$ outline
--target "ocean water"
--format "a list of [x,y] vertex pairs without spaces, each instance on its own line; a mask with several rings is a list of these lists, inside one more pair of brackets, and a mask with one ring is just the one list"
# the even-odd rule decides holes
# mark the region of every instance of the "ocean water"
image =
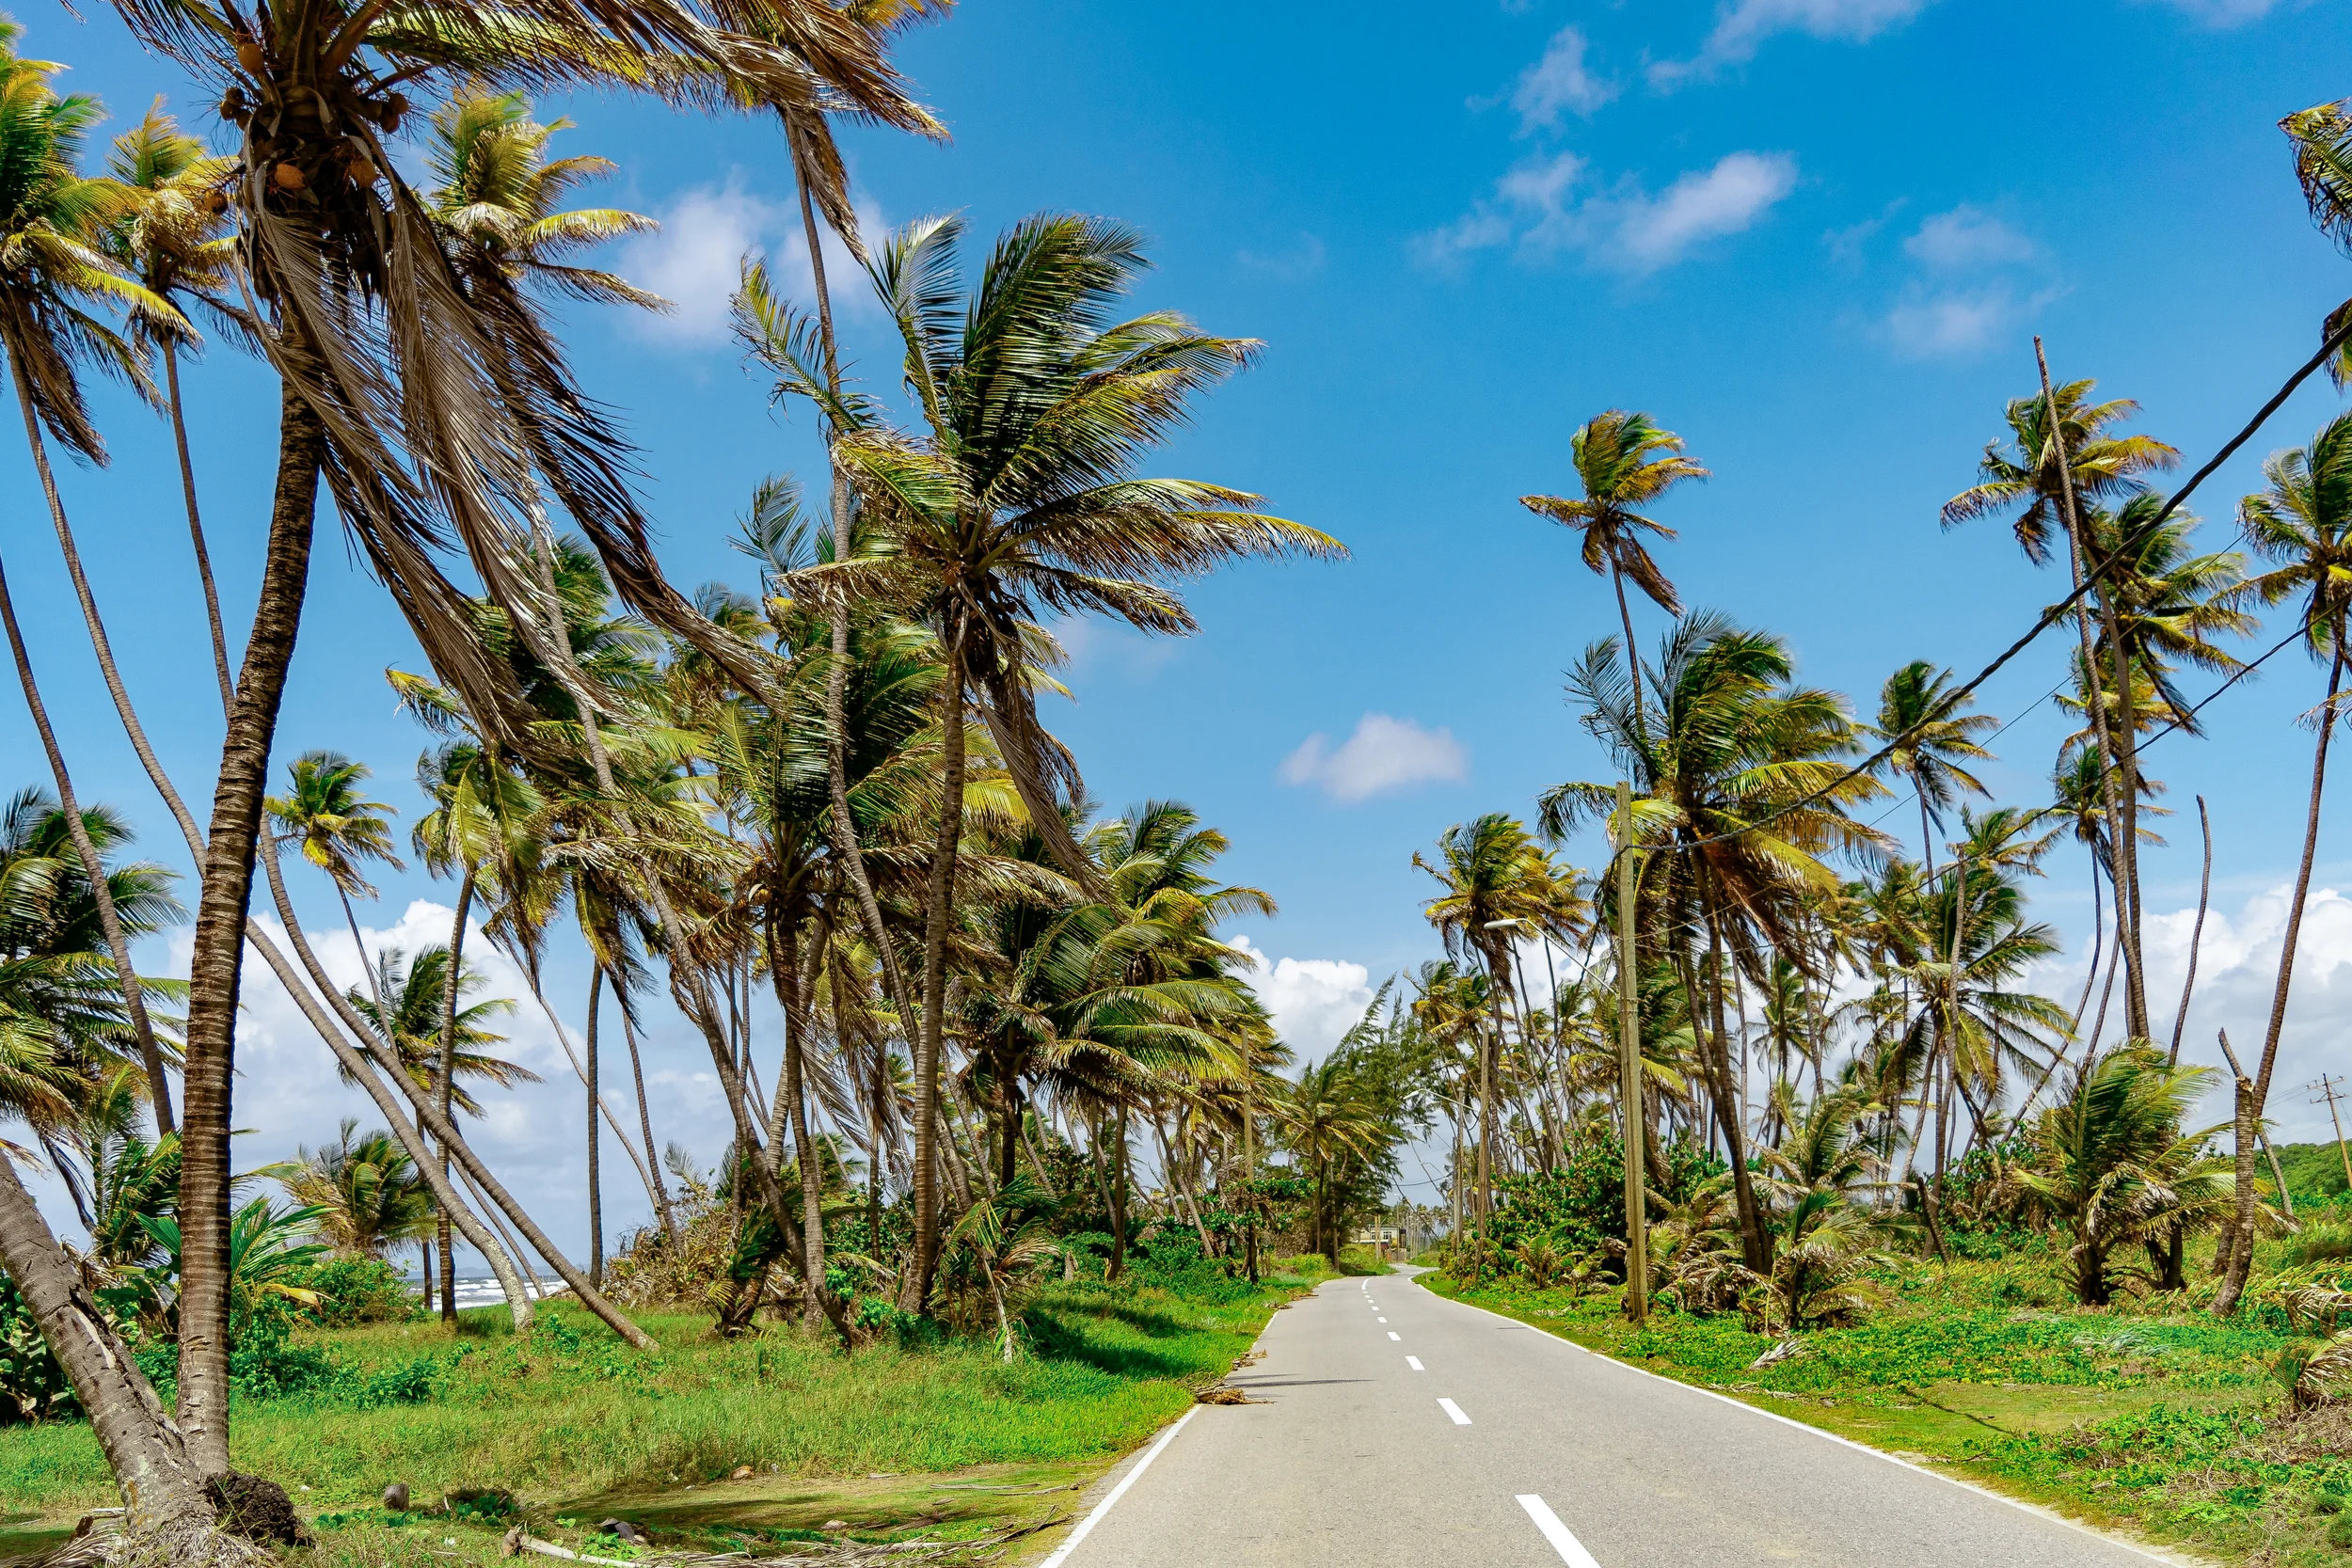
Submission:
[[[506,1298],[496,1277],[486,1274],[461,1274],[455,1277],[455,1295],[460,1309],[501,1304]],[[535,1299],[564,1293],[565,1289],[559,1279],[542,1280],[539,1288],[534,1290],[526,1279],[526,1288]],[[421,1283],[414,1276],[410,1276],[410,1288],[421,1294]]]

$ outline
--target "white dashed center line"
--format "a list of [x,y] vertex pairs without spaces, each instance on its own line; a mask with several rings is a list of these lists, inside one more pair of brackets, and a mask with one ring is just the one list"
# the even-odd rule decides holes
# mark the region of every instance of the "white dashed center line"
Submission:
[[1471,1420],[1453,1400],[1441,1397],[1437,1402],[1456,1426],[1467,1426],[1471,1424]]
[[1395,1330],[1390,1330],[1388,1334],[1389,1338],[1392,1341],[1401,1341],[1401,1337]]
[[1568,1568],[1598,1568],[1597,1561],[1538,1495],[1518,1495],[1516,1499]]
[[1415,1356],[1408,1355],[1405,1358],[1410,1370],[1416,1372],[1422,1372],[1425,1370],[1423,1364]]

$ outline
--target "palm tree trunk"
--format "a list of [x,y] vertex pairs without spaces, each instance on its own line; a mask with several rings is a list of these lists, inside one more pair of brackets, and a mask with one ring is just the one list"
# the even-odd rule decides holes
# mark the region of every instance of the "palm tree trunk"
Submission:
[[941,699],[943,751],[939,816],[926,899],[924,995],[914,1068],[914,1253],[907,1279],[901,1283],[899,1308],[912,1313],[926,1313],[939,1247],[938,1152],[938,1100],[944,1025],[947,929],[952,912],[962,820],[965,774],[965,654],[961,616],[951,606],[945,641],[947,665]]
[[[354,1049],[279,951],[257,929],[247,936],[347,1073],[367,1092],[436,1197],[438,1235],[447,1236],[453,1225],[481,1253],[504,1290],[516,1328],[527,1327],[532,1308],[517,1265],[521,1255],[494,1241],[488,1227],[465,1205],[443,1166],[434,1161],[424,1117],[417,1117],[413,1125],[361,1050]],[[294,915],[276,856],[261,858],[266,881],[288,937],[312,983],[337,1005],[337,1010],[361,1046],[372,1050],[373,1038],[330,982]],[[389,1047],[374,1056],[411,1097],[418,1092]],[[425,1283],[427,1309],[433,1304],[433,1280]],[[435,1254],[428,1247],[425,1265],[430,1271]],[[453,1305],[453,1295],[444,1290],[443,1304]],[[439,1254],[445,1262],[449,1251],[444,1242]]]
[[[2208,909],[2213,854],[2213,845],[2209,816],[2202,794],[2196,796],[2200,816],[2203,852],[2199,906],[2192,929],[2192,937],[2181,1000],[2178,1006],[2168,1059],[2168,1066],[2177,1065],[2182,1045],[2186,1015],[2193,995],[2203,926]],[[2173,1228],[2174,1253],[2178,1251],[2179,1227]],[[2177,1275],[2178,1265],[2175,1258],[2171,1272]]]
[[683,1238],[661,1173],[660,1152],[654,1136],[643,1074],[641,1054],[634,1030],[633,1014],[617,980],[614,989],[628,1053],[642,1134],[657,1214],[666,1236],[674,1245]]
[[1647,742],[1643,703],[1641,671],[1628,601],[1623,587],[1623,576],[1613,555],[1611,565],[1611,576],[1625,639],[1625,652],[1631,689],[1637,739],[1646,748]]
[[[888,992],[902,1021],[914,1017],[911,994],[874,895],[849,800],[846,698],[850,661],[850,603],[846,590],[837,587],[827,595],[831,655],[825,695],[828,779],[831,811],[828,826],[832,847],[847,871],[863,927],[882,966]],[[841,388],[835,334],[819,234],[805,177],[798,184],[829,390],[837,401]],[[847,475],[831,458],[834,432],[827,425],[835,563],[847,561],[851,555],[850,498]]]
[[[2126,830],[2126,805],[2119,800],[2117,773],[2119,753],[2102,694],[2089,612],[2078,606],[2075,615],[2086,691],[2100,755],[2103,801],[2109,827],[2112,861],[2109,879],[2115,895],[2118,952],[2131,973],[2127,985],[2127,1017],[2137,1022],[2137,1033],[2145,1034],[2144,990],[2140,976],[2140,946],[2133,914],[2136,908],[2136,844]],[[2061,514],[2068,538],[2072,587],[2078,595],[2086,589],[2086,542],[2080,526],[2063,430],[2039,338],[2035,347],[2042,378],[2047,434],[2061,481]],[[2129,729],[2131,699],[2128,685],[2119,693],[2120,716]]]
[[601,968],[592,967],[592,984],[587,1007],[584,1046],[586,1072],[586,1164],[590,1237],[589,1277],[601,1290],[604,1271],[604,1238],[601,1211],[599,1107],[598,1007],[603,977]]
[[338,882],[337,890],[358,958],[362,965],[380,1028],[389,1036],[392,1026],[392,1016],[387,1006],[377,966],[369,955],[356,920],[356,913],[348,896]]
[[201,523],[183,413],[174,341],[167,334],[161,341],[161,353],[165,368],[168,413],[173,432],[196,565],[203,592],[217,678],[225,714],[233,706],[234,687],[230,672],[219,599]]
[[222,752],[194,928],[184,1039],[182,1199],[183,1265],[178,1417],[192,1465],[204,1476],[229,1469],[229,1235],[233,1049],[247,907],[272,741],[301,617],[311,547],[318,481],[326,448],[323,423],[299,391],[283,386],[279,450],[269,536],[260,591]]
[[133,966],[127,942],[110,890],[103,860],[91,840],[61,752],[38,687],[3,569],[0,569],[0,625],[4,623],[21,686],[56,786],[60,809],[79,862],[95,898],[102,928],[119,980],[127,1015],[133,1023],[150,1088],[159,1134],[175,1132],[168,1077],[145,1006],[143,987]]
[[[2259,1127],[2277,1056],[2291,991],[2294,965],[2314,863],[2324,796],[2327,757],[2345,667],[2344,626],[2340,623],[2331,628],[2331,655],[2327,697],[2320,710],[2305,829],[2297,875],[2284,930],[2279,968],[2262,1056],[2242,1117]],[[2252,1210],[2250,1152],[2240,1154],[2247,1183],[2238,1205],[2243,1234],[2232,1258],[2223,1289],[2232,1308],[2244,1288],[2251,1261],[2251,1228]],[[2227,1311],[2218,1296],[2214,1307],[2217,1313]]]
[[1708,988],[1712,1037],[1708,1054],[1713,1091],[1725,1135],[1738,1211],[1745,1266],[1761,1276],[1771,1273],[1769,1244],[1746,1157],[1744,1129],[1740,1126],[1725,1040],[1725,1022],[1722,993],[1723,961],[1720,913],[1715,905],[1712,882],[1702,866],[1701,879],[1708,933],[1710,974]]
[[122,1493],[132,1536],[166,1546],[158,1560],[172,1560],[215,1519],[199,1474],[160,1401],[125,1345],[94,1307],[72,1265],[49,1229],[6,1151],[0,1149],[0,1263],[23,1294],[43,1338],[56,1354],[91,1421],[91,1431]]
[[[435,1089],[437,1106],[444,1122],[452,1121],[455,1020],[462,974],[463,942],[475,884],[474,867],[469,863],[464,868],[449,948],[439,1028],[437,1079]],[[441,1248],[442,1322],[453,1323],[458,1320],[454,1297],[454,1265],[449,1219],[445,1212],[439,1221],[438,1237]],[[445,1181],[451,1169],[447,1148],[442,1149],[438,1162]]]
[[824,1323],[823,1295],[828,1291],[822,1205],[822,1184],[818,1149],[810,1134],[807,1116],[804,1068],[805,1033],[796,931],[793,921],[771,914],[768,933],[771,981],[784,1022],[785,1047],[778,1088],[779,1106],[788,1117],[803,1198],[801,1266],[804,1284],[804,1326],[812,1335],[821,1331]]
[[[64,760],[40,697],[4,577],[0,577],[0,609],[22,686],[48,761],[71,838],[91,892],[138,1046],[149,1085],[159,1135],[176,1131],[169,1082],[103,865],[83,820]],[[128,712],[128,704],[61,505],[20,356],[9,356],[32,455],[103,673],[119,712]]]

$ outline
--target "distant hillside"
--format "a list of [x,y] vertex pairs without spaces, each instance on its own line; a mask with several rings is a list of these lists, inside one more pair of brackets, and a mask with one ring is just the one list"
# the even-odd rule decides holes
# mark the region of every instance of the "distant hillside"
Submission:
[[2333,1140],[2322,1143],[2281,1144],[2275,1147],[2289,1189],[2297,1198],[2326,1198],[2347,1192],[2343,1157]]

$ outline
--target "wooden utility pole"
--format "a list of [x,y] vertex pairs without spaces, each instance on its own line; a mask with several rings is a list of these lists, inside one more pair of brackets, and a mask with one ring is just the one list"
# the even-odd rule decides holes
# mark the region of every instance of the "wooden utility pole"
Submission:
[[2352,1191],[2352,1152],[2347,1152],[2344,1133],[2338,1108],[2337,1085],[2343,1083],[2343,1079],[2323,1074],[2316,1083],[2308,1086],[2318,1091],[2328,1106],[2335,1130],[2348,1191]]
[[1623,1163],[1627,1229],[1627,1284],[1625,1307],[1629,1318],[1639,1326],[1647,1323],[1647,1291],[1644,1092],[1636,1000],[1637,964],[1635,955],[1635,866],[1630,783],[1620,781],[1617,786],[1617,911],[1616,956],[1619,982],[1620,1102],[1623,1129]]

